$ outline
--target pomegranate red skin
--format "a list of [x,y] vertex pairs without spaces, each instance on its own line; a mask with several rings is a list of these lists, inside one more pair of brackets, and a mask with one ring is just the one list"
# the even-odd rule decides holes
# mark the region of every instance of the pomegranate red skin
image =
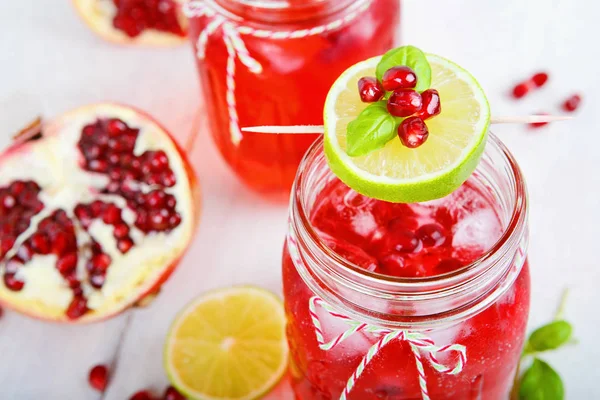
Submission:
[[[77,325],[103,321],[118,315],[142,302],[146,296],[153,299],[160,290],[161,286],[165,283],[174,271],[185,254],[193,238],[192,234],[181,255],[166,266],[157,278],[145,284],[140,290],[140,294],[112,313],[102,314],[88,313],[76,319],[70,319],[65,315],[60,318],[51,318],[45,315],[37,313],[27,307],[0,300],[0,307],[4,307],[36,319],[73,325]],[[166,128],[147,113],[131,106],[118,103],[103,103],[119,107],[124,107],[133,110],[138,114],[154,122],[171,141],[175,147],[185,169],[190,189],[193,221],[192,232],[196,230],[199,223],[201,208],[201,189],[197,177],[185,151]],[[23,146],[27,146],[28,142],[24,142],[16,136],[13,144],[0,154],[0,166],[3,157],[9,154],[23,151]],[[95,108],[97,104],[91,104],[68,112],[67,114],[80,113],[94,114],[89,111]],[[52,125],[52,120],[44,126]],[[59,120],[63,116],[60,116],[53,121]],[[59,125],[53,128],[59,129]]]

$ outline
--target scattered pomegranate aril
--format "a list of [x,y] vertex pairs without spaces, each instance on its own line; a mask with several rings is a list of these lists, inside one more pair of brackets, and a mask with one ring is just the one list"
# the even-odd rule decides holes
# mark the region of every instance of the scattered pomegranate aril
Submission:
[[420,111],[422,107],[422,98],[419,93],[412,89],[396,89],[389,98],[387,104],[388,112],[392,115],[398,117],[408,117]]
[[137,392],[130,397],[129,400],[154,400],[154,398],[150,392],[146,390],[142,390]]
[[384,95],[384,91],[381,85],[375,77],[361,77],[358,82],[358,89],[360,97],[362,102],[369,103],[375,102],[380,100]]
[[425,247],[437,247],[442,245],[447,241],[447,236],[444,230],[440,225],[436,224],[427,224],[422,226],[416,231],[416,235],[422,242]]
[[103,365],[96,365],[90,370],[89,375],[89,382],[90,386],[100,392],[104,392],[108,384],[108,368]]
[[414,116],[416,117],[410,117],[401,122],[398,128],[398,135],[403,145],[409,148],[416,148],[424,144],[428,137],[429,133],[427,126],[421,118]]
[[385,72],[382,78],[382,84],[383,88],[387,91],[393,91],[397,89],[412,89],[416,87],[417,83],[417,76],[415,72],[409,67],[405,66],[397,66],[389,69]]
[[187,399],[172,386],[169,386],[165,391],[163,396],[163,400],[185,400]]
[[421,93],[422,103],[422,107],[420,112],[418,112],[416,116],[420,117],[421,119],[426,120],[438,115],[441,113],[441,103],[439,94],[437,90],[433,89],[427,89]]
[[574,112],[579,106],[581,102],[581,96],[578,94],[574,94],[565,100],[562,105],[562,109],[567,112]]
[[548,74],[545,72],[538,72],[532,76],[531,80],[535,86],[539,88],[540,87],[544,86],[548,80]]
[[513,88],[512,93],[513,97],[517,99],[519,99],[525,96],[529,91],[529,85],[526,83],[519,83]]

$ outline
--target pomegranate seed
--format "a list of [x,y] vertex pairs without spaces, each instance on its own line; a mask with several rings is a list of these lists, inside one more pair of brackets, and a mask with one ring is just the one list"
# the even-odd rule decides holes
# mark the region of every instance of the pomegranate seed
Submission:
[[91,204],[90,208],[92,212],[92,216],[94,217],[98,217],[103,211],[105,207],[105,203],[101,202],[103,201],[96,200]]
[[147,203],[150,207],[155,208],[162,206],[164,203],[165,197],[166,197],[164,192],[160,191],[153,191],[148,194],[147,199]]
[[121,223],[121,224],[116,225],[115,224],[113,233],[115,238],[120,239],[125,238],[129,233],[129,227],[125,224]]
[[9,290],[14,291],[18,291],[22,290],[24,286],[24,282],[21,281],[16,278],[14,274],[6,273],[4,275],[4,281],[5,285]]
[[165,391],[165,392],[163,396],[163,400],[186,400],[184,396],[177,391],[173,386],[169,386]]
[[[542,127],[548,124],[548,122],[538,122],[534,123],[530,123],[529,126],[532,129],[537,129]],[[539,113],[535,115],[549,115],[546,113]]]
[[532,83],[533,82],[536,87],[541,87],[547,82],[548,78],[548,74],[544,72],[540,72],[535,74],[534,74],[531,79]]
[[101,392],[104,392],[107,386],[108,382],[108,370],[106,366],[102,365],[96,365],[90,370],[89,375],[89,383],[91,387]]
[[419,93],[412,89],[397,89],[392,94],[388,100],[387,104],[387,108],[390,114],[399,117],[407,117],[421,110],[422,104],[422,98]]
[[79,318],[85,314],[88,310],[86,300],[83,296],[79,295],[74,297],[67,309],[66,314],[68,318],[73,320]]
[[581,102],[581,96],[577,94],[574,94],[564,101],[562,105],[562,108],[564,111],[571,112],[575,111],[579,106]]
[[96,145],[91,145],[91,146],[84,148],[83,151],[85,158],[89,160],[97,159],[100,155],[102,151],[100,147]]
[[107,224],[112,225],[121,221],[121,211],[118,207],[113,204],[109,204],[105,209],[103,213],[103,222]]
[[425,120],[436,116],[441,113],[441,106],[440,97],[438,91],[434,89],[429,89],[421,93],[422,100],[423,104],[421,111],[417,114],[421,119]]
[[17,196],[21,194],[25,188],[26,186],[24,182],[20,181],[16,181],[12,183],[11,184],[9,188],[10,192],[15,196]]
[[175,185],[176,181],[176,180],[175,176],[173,172],[169,172],[163,176],[162,183],[163,185],[167,187],[171,187]]
[[82,130],[82,133],[86,136],[90,137],[94,135],[96,130],[96,129],[95,125],[91,124],[90,125],[86,125]]
[[372,77],[361,77],[358,82],[358,89],[360,97],[362,102],[369,103],[375,102],[380,100],[384,96],[384,92],[383,88],[379,83],[376,78]]
[[108,163],[104,160],[100,160],[96,159],[89,162],[88,166],[91,171],[98,172],[106,172],[108,168]]
[[94,270],[99,271],[105,271],[109,266],[112,260],[111,259],[107,254],[101,253],[96,255],[91,259],[91,263],[92,265]]
[[125,239],[120,239],[117,243],[117,247],[119,251],[123,254],[125,254],[133,247],[134,243],[130,238],[123,238]]
[[417,230],[416,235],[422,242],[425,247],[437,247],[443,245],[446,241],[446,235],[443,228],[437,224],[427,224],[422,226]]
[[16,203],[16,198],[9,194],[3,197],[1,202],[2,206],[6,209],[9,209],[13,207]]
[[50,252],[50,243],[48,237],[42,233],[38,232],[31,236],[31,241],[33,249],[39,254],[45,255]]
[[425,123],[421,118],[417,117],[409,117],[403,121],[399,126],[398,130],[398,134],[401,141],[406,147],[411,148],[416,148],[422,145],[427,139],[429,134],[428,129]]
[[93,287],[98,289],[102,287],[105,282],[106,278],[105,274],[103,273],[98,273],[96,274],[91,274],[89,278],[90,282]]
[[382,81],[383,88],[387,91],[393,91],[399,89],[412,89],[416,87],[417,81],[417,77],[414,71],[410,67],[404,66],[397,66],[389,69],[385,72],[383,76]]
[[165,204],[166,202],[166,207],[171,208],[169,209],[174,209],[176,205],[176,201],[175,197],[171,195],[168,195],[167,194]]
[[515,86],[512,91],[513,97],[519,99],[525,96],[529,91],[529,87],[527,83],[520,83]]
[[129,400],[153,400],[153,397],[150,392],[146,391],[147,390],[137,391],[134,395],[131,396]]
[[110,137],[111,136],[118,136],[127,130],[127,126],[123,121],[116,119],[112,119],[108,121],[107,126],[107,131]]
[[420,247],[420,240],[416,237],[414,233],[408,230],[401,229],[390,231],[388,241],[391,246],[395,251],[404,253],[408,253],[412,252],[416,250]]
[[2,318],[3,314],[4,313],[2,308],[0,306],[0,318]]
[[64,276],[74,271],[77,265],[78,257],[76,253],[71,253],[62,257],[57,261],[56,266],[57,270]]
[[461,268],[463,265],[461,262],[456,259],[452,258],[448,259],[446,259],[441,261],[436,267],[435,269],[437,274],[442,274],[452,272],[457,270]]
[[181,217],[178,213],[169,217],[169,224],[171,228],[174,228],[178,226],[181,222]]
[[400,276],[404,275],[400,272],[404,269],[405,263],[404,257],[399,254],[388,254],[378,260],[380,264],[383,268],[385,273],[395,276]]
[[52,242],[52,250],[54,254],[58,255],[62,255],[67,248],[69,243],[69,238],[67,233],[63,232],[58,232],[55,236]]
[[160,150],[156,152],[155,152],[153,157],[151,160],[151,164],[152,168],[156,171],[160,171],[165,168],[168,164],[168,158],[165,152],[161,150]]

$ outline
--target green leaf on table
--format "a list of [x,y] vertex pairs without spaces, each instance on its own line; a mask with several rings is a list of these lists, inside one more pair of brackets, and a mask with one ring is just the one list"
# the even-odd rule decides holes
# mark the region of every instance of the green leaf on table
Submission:
[[550,323],[535,330],[530,336],[526,348],[526,353],[539,352],[556,349],[567,343],[571,338],[573,329],[571,324],[563,320],[558,320]]
[[396,135],[396,119],[388,113],[385,101],[379,101],[368,106],[359,114],[357,118],[350,122],[347,127],[347,148],[346,150],[347,154],[353,157],[364,155],[383,146]]
[[562,381],[558,374],[552,367],[542,360],[535,358],[532,364],[524,374],[521,380],[519,390],[519,400],[564,400],[564,389]]
[[431,84],[431,68],[426,56],[418,47],[410,46],[404,46],[393,49],[384,54],[377,66],[376,71],[376,77],[381,83],[384,73],[390,68],[398,66],[408,66],[417,74],[417,85],[415,89],[416,91],[421,92],[429,88]]

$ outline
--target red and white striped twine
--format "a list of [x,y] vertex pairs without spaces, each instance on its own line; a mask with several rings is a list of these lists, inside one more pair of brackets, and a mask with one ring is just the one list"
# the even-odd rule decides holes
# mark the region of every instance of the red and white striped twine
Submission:
[[206,49],[209,37],[220,31],[227,50],[228,56],[226,71],[226,85],[227,89],[226,98],[228,108],[231,142],[237,145],[242,139],[242,134],[240,129],[235,94],[236,84],[235,80],[236,64],[236,58],[251,71],[256,74],[262,73],[262,65],[251,56],[241,36],[246,35],[259,38],[277,40],[298,39],[321,34],[338,29],[353,20],[370,6],[372,0],[360,0],[350,7],[342,18],[337,19],[326,24],[307,29],[297,30],[284,30],[278,31],[259,29],[238,24],[237,20],[228,19],[220,13],[221,9],[213,0],[195,0],[185,4],[183,9],[185,14],[188,18],[201,17],[213,18],[200,33],[197,42],[197,57],[202,60],[206,57]]
[[[440,346],[436,346],[433,340],[423,333],[404,330],[395,330],[383,328],[354,320],[338,312],[331,306],[315,295],[309,302],[309,311],[315,330],[316,337],[320,348],[325,351],[329,351],[357,332],[366,332],[378,336],[379,340],[369,349],[349,379],[339,399],[346,400],[360,377],[371,360],[389,343],[394,340],[405,341],[409,343],[413,354],[415,358],[415,362],[419,377],[419,382],[422,400],[430,400],[427,385],[426,376],[423,365],[424,359],[423,353],[433,368],[440,373],[451,375],[456,375],[460,373],[467,361],[466,346],[455,344]],[[326,310],[332,317],[341,319],[349,325],[348,329],[328,342],[324,338],[324,332],[317,313],[318,305]],[[437,354],[454,352],[459,355],[455,365],[449,366],[438,361]]]

